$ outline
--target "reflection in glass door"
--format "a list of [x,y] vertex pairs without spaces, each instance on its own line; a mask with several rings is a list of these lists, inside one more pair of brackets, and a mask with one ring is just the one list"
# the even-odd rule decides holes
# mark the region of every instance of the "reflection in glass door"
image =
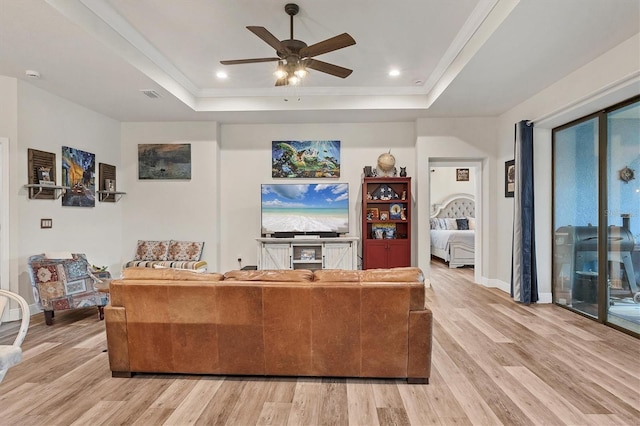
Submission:
[[617,327],[640,335],[640,196],[640,96],[623,103],[553,130],[553,213],[554,233],[553,256],[553,302]]
[[609,178],[607,186],[607,232],[610,243],[609,252],[609,265],[607,269],[607,281],[609,293],[609,300],[607,312],[607,321],[640,334],[640,293],[637,286],[640,281],[640,102],[634,102],[607,113],[607,174]]
[[557,130],[554,138],[554,261],[553,265],[554,289],[554,301],[590,316],[597,317],[598,309],[597,284],[598,280],[598,240],[597,236],[598,210],[598,120],[596,116]]

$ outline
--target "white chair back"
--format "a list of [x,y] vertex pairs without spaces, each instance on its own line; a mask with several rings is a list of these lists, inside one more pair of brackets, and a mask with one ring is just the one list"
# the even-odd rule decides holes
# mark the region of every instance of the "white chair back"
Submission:
[[24,298],[17,294],[9,291],[0,289],[0,326],[2,323],[2,319],[4,312],[10,305],[9,301],[14,300],[18,303],[21,313],[21,323],[16,337],[11,345],[0,345],[0,382],[2,381],[8,369],[18,363],[22,360],[22,353],[21,346],[26,336],[30,321],[30,310],[28,304]]

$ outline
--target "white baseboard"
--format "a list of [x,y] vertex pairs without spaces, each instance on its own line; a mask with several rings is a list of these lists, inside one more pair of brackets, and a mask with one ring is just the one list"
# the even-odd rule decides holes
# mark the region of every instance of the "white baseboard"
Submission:
[[[511,290],[511,284],[497,279],[488,279],[483,277],[481,284],[486,287],[491,288],[496,288],[509,294]],[[537,303],[542,304],[547,304],[552,303],[552,293],[538,293],[538,299],[539,299]]]

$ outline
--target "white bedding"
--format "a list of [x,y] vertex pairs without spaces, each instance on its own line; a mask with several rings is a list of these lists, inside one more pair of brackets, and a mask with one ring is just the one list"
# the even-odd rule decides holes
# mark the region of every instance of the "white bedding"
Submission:
[[[471,247],[475,246],[475,230],[430,230],[431,236],[431,246],[441,252],[445,254],[444,259],[446,261],[450,261],[449,254],[450,253],[449,246],[451,242],[459,242]],[[433,250],[431,251],[438,255],[438,252]]]

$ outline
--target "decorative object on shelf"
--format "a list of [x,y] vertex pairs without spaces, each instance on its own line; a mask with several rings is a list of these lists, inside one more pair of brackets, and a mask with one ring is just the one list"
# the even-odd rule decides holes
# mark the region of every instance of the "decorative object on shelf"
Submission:
[[515,160],[511,160],[506,162],[505,163],[505,197],[514,197],[515,187],[515,178],[516,174],[515,167]]
[[407,192],[405,191],[402,192],[401,200],[406,200],[407,194]]
[[62,206],[91,207],[95,207],[95,154],[69,147],[62,146],[62,155],[63,185],[70,187],[70,190],[65,192],[62,198]]
[[116,191],[117,184],[116,183],[116,168],[115,166],[103,163],[99,163],[100,189],[98,192],[98,200],[102,202],[116,202],[120,200],[122,196],[126,194],[125,192],[120,192]]
[[340,178],[340,141],[334,140],[327,140],[325,141],[272,141],[272,178]]
[[400,218],[402,220],[407,220],[407,213],[406,215],[407,210],[406,208],[402,208]]
[[300,260],[310,261],[311,260],[315,260],[315,249],[301,249],[300,254]]
[[173,180],[187,180],[191,179],[191,144],[187,143],[185,144],[138,144],[138,178],[142,180],[172,179]]
[[623,169],[619,170],[619,179],[626,183],[627,183],[632,180],[635,179],[635,170],[632,169],[627,166],[626,165]]
[[372,225],[372,237],[375,239],[394,239],[396,231],[396,225],[393,223],[386,223],[382,222],[378,223]]
[[456,181],[469,181],[469,169],[467,168],[460,168],[456,169]]
[[400,167],[400,174],[399,172],[400,177],[405,177],[407,176],[406,167]]
[[390,152],[384,153],[379,156],[377,160],[377,167],[376,171],[377,171],[376,175],[382,177],[387,177],[396,176],[397,172],[395,165],[395,158]]
[[380,220],[387,221],[385,220],[389,220],[389,212],[387,211],[381,211],[380,214]]
[[364,176],[367,177],[372,177],[373,175],[373,171],[372,166],[365,166],[363,169]]
[[38,183],[41,185],[55,185],[55,181],[51,180],[50,171],[51,167],[42,167],[42,166],[38,168]]
[[113,179],[105,179],[105,190],[109,192],[115,192],[116,190],[116,181]]
[[401,219],[401,215],[403,207],[402,204],[398,203],[392,203],[394,204],[390,204],[389,217],[389,219],[393,220],[397,220]]
[[399,199],[398,195],[389,185],[385,184],[381,184],[372,194],[373,200],[388,200]]
[[379,209],[377,208],[368,208],[367,211],[367,220],[378,220],[379,218]]

